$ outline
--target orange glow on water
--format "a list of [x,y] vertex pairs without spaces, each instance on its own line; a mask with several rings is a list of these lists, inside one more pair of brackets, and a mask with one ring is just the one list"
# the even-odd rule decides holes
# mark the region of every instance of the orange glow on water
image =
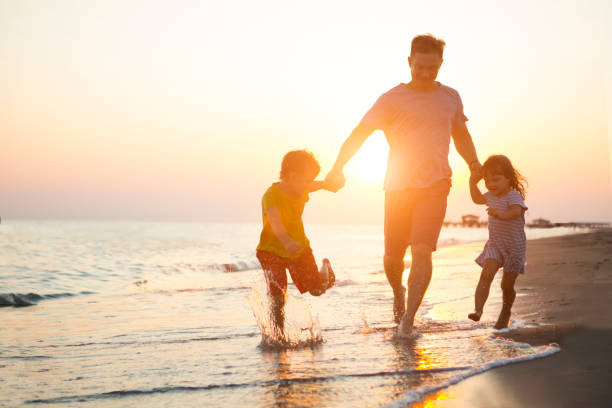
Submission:
[[435,358],[433,354],[435,352],[431,349],[425,348],[421,348],[418,353],[419,360],[416,363],[416,368],[422,370],[426,370],[439,367],[443,365],[439,358]]

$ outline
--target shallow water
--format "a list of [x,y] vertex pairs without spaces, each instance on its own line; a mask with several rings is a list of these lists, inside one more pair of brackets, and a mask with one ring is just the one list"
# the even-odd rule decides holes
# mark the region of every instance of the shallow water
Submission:
[[[341,406],[364,407],[406,404],[427,397],[427,393],[497,364],[507,364],[513,359],[533,358],[557,351],[556,347],[538,348],[493,339],[491,327],[500,305],[500,292],[495,285],[481,323],[475,324],[465,318],[473,306],[472,295],[480,271],[473,261],[487,236],[486,229],[443,229],[440,249],[435,253],[433,281],[417,318],[420,334],[411,340],[397,340],[391,317],[392,295],[382,271],[383,232],[379,226],[307,226],[316,258],[330,257],[336,273],[337,285],[321,297],[303,296],[290,283],[287,319],[294,344],[284,347],[264,345],[257,319],[265,325],[265,289],[254,251],[259,232],[258,224],[133,223],[3,221],[0,232],[0,304],[34,304],[26,307],[2,306],[0,340],[0,406],[50,405],[76,407],[165,406]],[[571,233],[570,229],[528,230],[528,235]],[[520,316],[514,317],[513,325],[521,325]]]

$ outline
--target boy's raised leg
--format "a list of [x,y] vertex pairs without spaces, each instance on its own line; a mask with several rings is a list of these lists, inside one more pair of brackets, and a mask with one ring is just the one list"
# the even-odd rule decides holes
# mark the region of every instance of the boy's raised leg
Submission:
[[314,289],[310,290],[309,293],[314,296],[319,296],[325,293],[327,289],[331,288],[335,283],[335,274],[331,266],[329,259],[323,258],[321,266],[319,272],[321,279],[321,287]]
[[324,258],[322,261],[322,265],[321,269],[323,270],[325,275],[327,276],[326,283],[326,289],[328,289],[334,286],[336,279],[335,274],[331,265],[331,263],[328,258]]

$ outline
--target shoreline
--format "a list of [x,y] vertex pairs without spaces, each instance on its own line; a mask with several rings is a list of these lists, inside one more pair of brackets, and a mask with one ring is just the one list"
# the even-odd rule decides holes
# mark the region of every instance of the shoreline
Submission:
[[532,406],[542,407],[609,406],[612,400],[612,329],[612,229],[603,229],[584,233],[528,240],[526,273],[516,281],[517,296],[512,316],[525,321],[526,327],[496,334],[514,341],[537,345],[559,343],[562,351],[550,357],[501,367],[476,375],[431,395],[411,406],[416,407],[501,407],[506,408]]

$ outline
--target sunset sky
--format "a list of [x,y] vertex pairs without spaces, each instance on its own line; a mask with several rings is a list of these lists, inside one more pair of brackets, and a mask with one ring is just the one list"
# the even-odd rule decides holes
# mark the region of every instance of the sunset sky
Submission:
[[[0,138],[0,214],[3,218],[213,221],[260,221],[260,196],[277,178],[283,153],[303,147],[314,152],[322,164],[322,178],[330,168],[343,141],[380,94],[410,77],[407,58],[414,35],[430,32],[446,41],[445,61],[437,79],[460,92],[480,159],[497,152],[507,155],[529,180],[527,219],[543,217],[556,221],[612,221],[612,51],[611,7],[609,0],[589,1],[474,1],[234,1],[0,1]],[[306,221],[316,223],[379,223],[383,214],[382,179],[386,157],[384,136],[378,131],[346,168],[347,187],[338,193],[316,192],[304,212]],[[467,212],[485,216],[484,208],[470,203],[467,167],[453,150],[450,161],[455,175],[446,218],[455,220]]]

